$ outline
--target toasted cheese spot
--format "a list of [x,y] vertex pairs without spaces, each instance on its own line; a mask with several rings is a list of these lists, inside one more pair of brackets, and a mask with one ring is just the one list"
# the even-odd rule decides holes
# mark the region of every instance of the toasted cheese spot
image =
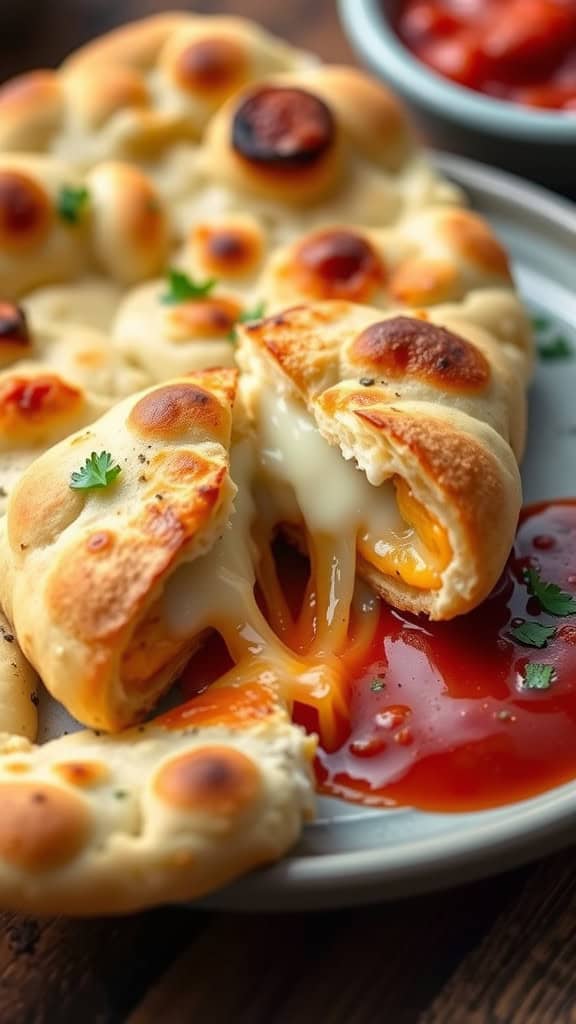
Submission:
[[459,253],[471,263],[489,273],[497,274],[511,281],[511,275],[507,253],[484,220],[480,217],[467,210],[451,210],[445,214],[442,223],[443,232],[445,236]]
[[342,229],[317,231],[304,239],[295,250],[288,273],[294,275],[299,288],[307,297],[324,299],[342,299],[361,302],[368,301],[383,279],[383,264],[368,240],[356,232]]
[[327,105],[315,95],[299,88],[264,86],[253,91],[236,110],[232,126],[232,144],[236,153],[251,163],[263,165],[273,169],[292,170],[304,169],[319,162],[332,145],[335,137],[335,126],[332,114]]
[[156,777],[155,784],[156,794],[168,804],[181,810],[198,811],[228,819],[235,819],[256,803],[260,794],[262,785],[260,773],[254,762],[241,752],[233,748],[215,745],[194,750],[170,761],[162,766]]
[[19,171],[0,170],[0,245],[12,250],[23,249],[40,243],[49,231],[54,216],[48,194],[31,178]]
[[28,427],[49,426],[68,416],[76,414],[83,401],[83,393],[54,374],[40,374],[27,377],[16,374],[0,381],[0,427],[5,432],[13,431],[18,432]]
[[87,838],[89,829],[89,815],[86,807],[77,797],[54,786],[45,783],[15,782],[0,784],[0,857],[17,868],[39,873],[60,867],[79,853]]
[[490,382],[490,367],[483,354],[464,338],[434,324],[407,317],[397,317],[372,324],[354,339],[350,352],[351,360],[387,377],[400,378],[411,375],[436,387],[456,391],[478,392],[484,390]]
[[195,300],[178,304],[167,315],[167,334],[170,340],[177,342],[199,339],[226,337],[231,331],[237,321],[242,309],[241,303],[234,299],[221,297],[215,297],[202,300]]
[[227,686],[212,686],[205,692],[173,710],[156,720],[156,724],[168,728],[180,729],[217,724],[232,728],[243,728],[252,722],[266,718],[276,713],[278,706],[277,699],[270,689],[258,683],[249,683],[241,687]]
[[246,225],[231,225],[225,226],[198,225],[194,230],[191,237],[192,246],[196,249],[200,261],[205,271],[216,276],[242,276],[254,270],[262,258],[263,248],[262,234],[254,229],[252,230]]
[[240,86],[248,76],[248,65],[245,49],[234,39],[221,36],[196,40],[186,46],[177,57],[174,66],[174,76],[178,84],[186,91],[203,94],[208,97],[212,95],[219,97],[225,96]]
[[3,766],[4,770],[14,774],[24,774],[30,771],[30,764],[26,762],[11,761],[7,761]]
[[182,436],[194,429],[205,428],[216,434],[226,422],[228,414],[213,395],[197,385],[190,383],[177,383],[154,389],[138,401],[131,411],[128,420],[128,426],[143,438],[163,440]]
[[71,785],[83,788],[89,788],[104,782],[109,778],[109,771],[105,764],[98,762],[63,762],[53,766],[54,772],[58,774],[63,780]]
[[114,536],[109,530],[99,530],[89,536],[86,542],[86,546],[89,552],[94,553],[108,551],[114,541]]
[[408,305],[431,304],[441,302],[450,298],[458,281],[458,270],[454,265],[446,261],[414,258],[399,265],[391,276],[388,285],[388,290],[391,296],[401,303]]

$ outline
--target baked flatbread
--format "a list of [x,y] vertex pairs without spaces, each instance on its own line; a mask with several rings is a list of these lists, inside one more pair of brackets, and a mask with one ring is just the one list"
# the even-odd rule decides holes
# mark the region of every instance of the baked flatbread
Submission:
[[[206,552],[218,538],[230,516],[235,488],[228,472],[231,414],[236,382],[235,370],[216,370],[186,377],[122,401],[90,427],[70,436],[37,459],[18,482],[9,500],[2,580],[2,603],[27,658],[37,667],[47,688],[78,720],[98,728],[116,730],[143,717],[176,676],[189,657],[197,636],[165,636],[160,610],[162,593],[179,566]],[[121,472],[104,488],[87,490],[71,489],[72,474],[81,470],[87,460],[105,451]]]
[[293,308],[257,324],[242,327],[238,359],[245,373],[243,388],[259,438],[261,477],[277,503],[277,522],[306,526],[313,562],[324,581],[326,601],[330,592],[329,564],[337,549],[347,589],[342,604],[349,602],[356,549],[360,571],[392,605],[441,619],[461,614],[481,601],[496,583],[512,544],[521,502],[520,480],[515,455],[522,452],[525,431],[524,360],[522,350],[500,342],[476,325],[423,312],[417,317],[387,315],[370,308],[337,301]]
[[112,737],[81,731],[36,747],[20,736],[0,736],[0,906],[25,912],[84,914],[121,913],[160,903],[199,897],[252,869],[280,858],[298,838],[303,824],[313,813],[312,759],[316,742],[292,724],[272,693],[257,681],[239,686],[221,686],[159,720]]

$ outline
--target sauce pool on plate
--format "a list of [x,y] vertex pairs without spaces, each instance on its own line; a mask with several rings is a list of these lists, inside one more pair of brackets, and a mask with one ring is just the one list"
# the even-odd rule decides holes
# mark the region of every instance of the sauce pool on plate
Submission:
[[[537,794],[576,777],[576,499],[531,506],[523,511],[513,552],[492,595],[475,611],[449,622],[438,623],[394,610],[382,602],[376,627],[361,658],[344,665],[343,697],[347,713],[330,737],[321,735],[315,770],[320,792],[373,806],[409,806],[432,811],[470,811],[502,805]],[[203,692],[233,664],[222,641],[215,633],[193,658],[183,675],[181,688],[186,699]],[[296,609],[307,582],[307,561],[293,549],[280,542],[275,551],[277,567],[290,607]],[[319,731],[317,712],[296,702],[293,717],[310,731]]]
[[[557,502],[524,510],[512,556],[493,594],[476,611],[447,623],[435,623],[382,606],[378,629],[360,673],[349,683],[349,733],[337,750],[319,750],[316,775],[322,792],[374,805],[408,805],[433,811],[466,811],[501,805],[534,795],[576,777],[576,598],[576,502]],[[561,589],[541,591],[547,582]],[[540,588],[541,600],[529,591]],[[545,610],[540,600],[558,613]],[[530,587],[525,575],[532,570]],[[305,708],[298,711],[305,721]]]
[[424,63],[440,74],[463,85],[491,96],[534,107],[576,113],[576,0],[401,0],[396,23],[398,34],[407,47]]

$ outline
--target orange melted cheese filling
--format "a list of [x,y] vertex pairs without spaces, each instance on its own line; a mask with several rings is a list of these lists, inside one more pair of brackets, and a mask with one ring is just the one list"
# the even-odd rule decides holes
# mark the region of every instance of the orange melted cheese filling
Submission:
[[452,551],[446,531],[424,505],[415,498],[406,479],[395,477],[396,500],[400,514],[407,528],[389,537],[378,537],[369,531],[360,531],[357,542],[358,552],[362,558],[386,575],[399,577],[403,582],[418,589],[437,590],[442,586],[442,574],[450,564]]

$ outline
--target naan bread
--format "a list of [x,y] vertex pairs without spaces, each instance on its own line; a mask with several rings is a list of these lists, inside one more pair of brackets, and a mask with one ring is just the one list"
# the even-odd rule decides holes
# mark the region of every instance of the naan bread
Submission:
[[[1,581],[2,604],[26,656],[37,669],[50,692],[83,724],[115,731],[141,718],[171,683],[190,656],[197,636],[166,636],[159,612],[163,590],[179,566],[206,552],[218,538],[230,516],[235,488],[228,473],[228,457],[236,376],[235,370],[215,370],[182,378],[122,401],[88,428],[70,436],[37,459],[20,480],[9,499]],[[72,490],[71,474],[81,468],[93,452],[109,451],[122,473],[104,490]]]
[[304,519],[317,560],[331,558],[324,539],[323,555],[318,552],[319,537],[337,538],[341,549],[348,534],[357,550],[360,571],[392,605],[442,619],[460,614],[482,601],[497,580],[512,545],[522,498],[515,452],[521,454],[525,436],[524,353],[463,320],[436,317],[433,311],[414,317],[387,315],[368,307],[335,301],[291,309],[255,325],[242,327],[239,361],[246,374],[242,385],[260,438],[262,477],[277,501],[276,520],[298,526]]
[[94,914],[126,912],[163,902],[196,898],[255,868],[280,858],[296,841],[305,820],[312,816],[314,799],[311,764],[316,742],[291,722],[272,694],[258,681],[240,687],[220,686],[160,719],[113,737],[80,731],[37,747],[19,736],[0,736],[0,906],[22,912],[53,914]]

